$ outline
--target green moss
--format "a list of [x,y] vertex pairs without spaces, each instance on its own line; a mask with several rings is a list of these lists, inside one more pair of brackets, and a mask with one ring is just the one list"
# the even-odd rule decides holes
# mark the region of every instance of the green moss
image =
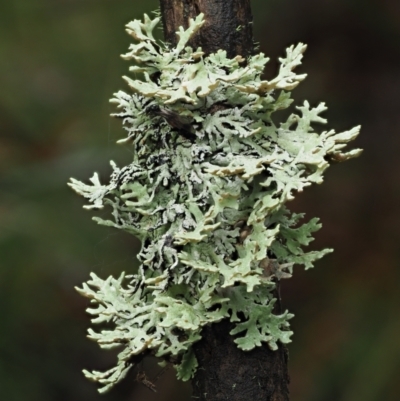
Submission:
[[307,46],[301,44],[288,48],[285,57],[280,59],[280,68],[277,77],[270,81],[261,80],[261,75],[268,60],[262,53],[244,60],[239,56],[229,60],[223,50],[205,57],[201,49],[192,49],[186,43],[204,22],[202,14],[193,20],[187,30],[180,28],[177,48],[170,48],[153,38],[152,33],[160,18],[150,19],[146,14],[143,22],[135,20],[127,25],[127,31],[136,41],[123,58],[134,61],[131,72],[143,75],[141,80],[124,77],[131,89],[131,93],[120,91],[111,100],[120,110],[115,116],[121,118],[128,133],[124,141],[132,146],[134,156],[131,164],[121,168],[110,162],[113,170],[109,184],[102,185],[96,173],[88,185],[71,178],[70,187],[90,201],[87,207],[96,209],[108,206],[112,211],[110,220],[96,219],[97,223],[128,231],[142,240],[142,247],[138,257],[141,264],[137,274],[104,280],[94,275],[77,291],[92,300],[94,308],[88,309],[95,323],[109,322],[112,329],[99,332],[89,329],[89,336],[103,348],[122,347],[116,367],[106,372],[85,372],[86,377],[102,384],[101,392],[106,391],[123,378],[133,363],[131,358],[147,351],[176,365],[179,379],[190,380],[198,364],[190,347],[198,340],[203,326],[228,318],[237,325],[232,332],[240,349],[249,350],[265,342],[274,350],[278,342],[289,343],[291,334],[288,320],[293,316],[287,311],[279,315],[273,314],[273,292],[277,280],[291,277],[293,265],[298,263],[310,269],[315,261],[332,250],[306,252],[302,249],[312,240],[312,233],[320,228],[317,218],[299,226],[300,215],[290,214],[285,204],[311,183],[321,183],[330,160],[344,160],[360,155],[360,149],[343,152],[345,145],[359,134],[359,127],[337,134],[332,130],[317,133],[311,124],[327,122],[319,114],[327,109],[323,103],[313,108],[307,101],[284,121],[277,125],[274,113],[291,105],[290,93],[307,75],[294,73]]

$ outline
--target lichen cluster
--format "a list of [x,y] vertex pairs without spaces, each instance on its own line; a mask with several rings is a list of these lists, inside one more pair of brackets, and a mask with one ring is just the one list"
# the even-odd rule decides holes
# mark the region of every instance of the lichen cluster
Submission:
[[87,311],[94,316],[93,323],[110,323],[110,330],[89,331],[89,337],[106,349],[120,347],[117,366],[105,372],[85,372],[86,377],[102,384],[101,391],[106,391],[123,378],[139,355],[152,354],[174,364],[180,379],[189,380],[198,366],[191,345],[200,339],[203,326],[228,318],[235,326],[231,333],[240,349],[249,350],[264,343],[276,350],[278,341],[288,344],[291,334],[288,320],[293,316],[287,311],[281,313],[275,305],[274,289],[278,280],[290,277],[294,263],[311,268],[313,263],[331,250],[305,252],[303,248],[312,240],[312,233],[320,228],[317,218],[301,224],[302,215],[290,213],[285,205],[294,195],[313,183],[321,183],[330,159],[344,160],[357,156],[360,150],[343,153],[344,146],[358,135],[359,127],[337,134],[332,130],[316,133],[311,124],[327,122],[320,115],[326,108],[324,103],[312,108],[307,101],[283,122],[277,125],[274,113],[289,107],[292,102],[290,93],[307,75],[293,72],[300,63],[306,46],[302,44],[288,48],[285,58],[281,58],[278,76],[271,81],[262,80],[261,75],[268,60],[262,53],[244,59],[239,56],[229,60],[224,50],[205,56],[201,49],[193,49],[186,44],[204,22],[203,14],[191,21],[187,31],[180,27],[178,45],[173,48],[154,39],[153,31],[160,19],[145,16],[143,22],[136,20],[127,25],[127,31],[136,40],[123,57],[135,63],[129,70],[141,79],[125,78],[132,92],[118,91],[111,101],[116,104],[128,136],[121,141],[132,147],[134,157],[130,165],[121,168],[111,161],[113,171],[108,184],[102,184],[97,174],[92,177],[90,186],[71,178],[71,187],[90,201],[87,209],[111,208],[112,220],[95,219],[98,223],[127,231],[141,240],[140,265],[138,273],[104,280],[92,273],[91,279],[78,290],[95,305]]

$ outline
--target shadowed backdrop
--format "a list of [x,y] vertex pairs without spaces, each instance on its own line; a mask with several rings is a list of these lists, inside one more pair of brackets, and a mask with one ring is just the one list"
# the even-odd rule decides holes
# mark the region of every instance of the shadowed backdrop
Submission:
[[[83,377],[81,369],[108,369],[114,362],[115,354],[101,350],[85,337],[90,317],[84,313],[88,302],[74,291],[93,271],[103,277],[123,271],[135,272],[138,243],[127,234],[97,225],[90,220],[92,213],[82,210],[83,201],[65,185],[70,176],[87,180],[95,170],[105,179],[110,172],[109,159],[128,164],[132,156],[129,147],[114,144],[123,134],[119,123],[108,116],[114,108],[108,101],[114,91],[127,88],[121,76],[128,73],[128,63],[119,58],[131,42],[124,30],[125,23],[159,7],[156,0],[11,0],[0,4],[0,399],[10,401],[131,401],[190,401],[190,385],[177,382],[172,370],[162,374],[153,360],[145,361],[142,367],[157,384],[157,395],[135,380],[135,370],[109,394],[101,397],[94,386]],[[277,68],[277,58],[283,54],[286,46],[300,41],[309,44],[301,70],[309,76],[292,94],[298,102],[308,99],[312,105],[324,100],[330,109],[324,114],[332,128],[341,131],[362,124],[361,135],[352,146],[365,148],[363,157],[330,167],[323,185],[309,188],[288,206],[311,217],[320,216],[323,226],[311,248],[333,247],[336,251],[317,263],[315,269],[307,272],[295,268],[294,277],[282,284],[283,306],[295,313],[292,325],[295,333],[290,347],[291,401],[395,401],[399,400],[400,346],[399,244],[400,224],[400,119],[398,95],[400,88],[400,3],[396,0],[253,0],[254,33],[262,51],[271,57],[265,78],[272,77]]]

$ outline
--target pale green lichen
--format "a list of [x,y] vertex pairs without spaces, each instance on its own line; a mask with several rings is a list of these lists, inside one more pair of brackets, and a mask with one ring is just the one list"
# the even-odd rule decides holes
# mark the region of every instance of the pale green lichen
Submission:
[[152,33],[161,18],[150,19],[146,14],[143,22],[136,20],[127,25],[127,31],[136,41],[123,58],[136,62],[130,72],[142,74],[142,80],[125,77],[133,93],[117,92],[111,101],[116,104],[128,136],[123,140],[133,148],[133,163],[121,168],[110,162],[113,170],[109,184],[101,184],[98,175],[94,174],[90,186],[71,178],[71,187],[90,201],[89,208],[111,207],[112,220],[95,219],[98,223],[130,232],[141,240],[140,267],[136,274],[103,280],[94,274],[78,291],[95,305],[87,311],[94,316],[93,323],[110,323],[110,330],[89,331],[89,337],[106,349],[120,347],[117,366],[105,372],[85,372],[86,377],[102,384],[101,392],[106,391],[124,377],[138,355],[150,353],[175,364],[179,379],[188,380],[193,376],[198,363],[190,346],[200,339],[203,326],[228,318],[235,326],[231,333],[240,349],[250,350],[264,342],[276,350],[278,342],[290,343],[289,312],[274,313],[274,291],[277,280],[290,277],[294,263],[311,268],[313,263],[331,250],[305,252],[302,248],[312,241],[312,233],[320,228],[317,218],[301,224],[302,215],[290,213],[284,204],[312,183],[321,183],[330,159],[345,160],[359,155],[359,149],[343,153],[344,146],[358,135],[359,127],[337,134],[332,130],[317,133],[311,124],[327,122],[319,114],[326,110],[324,103],[312,108],[307,101],[283,122],[277,125],[273,113],[291,106],[290,92],[307,76],[293,71],[301,62],[306,45],[291,46],[280,62],[279,76],[269,81],[262,80],[261,75],[268,59],[261,53],[244,60],[239,56],[229,60],[224,50],[205,57],[201,49],[193,49],[186,44],[204,22],[203,14],[192,20],[187,31],[180,27],[178,47],[171,48],[155,40]]

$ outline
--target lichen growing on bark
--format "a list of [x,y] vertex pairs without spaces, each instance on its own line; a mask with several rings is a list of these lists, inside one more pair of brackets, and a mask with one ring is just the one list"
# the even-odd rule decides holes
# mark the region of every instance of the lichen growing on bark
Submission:
[[316,218],[304,223],[302,214],[291,213],[286,206],[287,202],[309,185],[322,182],[324,173],[331,160],[346,160],[360,154],[360,149],[344,152],[343,148],[359,134],[359,126],[338,134],[331,129],[317,133],[312,125],[327,123],[320,115],[326,108],[323,102],[314,108],[306,101],[284,121],[279,123],[279,111],[291,106],[290,93],[307,75],[295,73],[306,47],[302,44],[289,47],[281,60],[277,77],[269,81],[260,79],[267,59],[262,52],[245,60],[239,56],[229,60],[223,50],[205,57],[201,49],[193,49],[186,44],[204,22],[203,14],[192,20],[188,29],[180,28],[178,45],[174,48],[154,39],[153,32],[160,20],[145,16],[143,22],[136,20],[127,25],[127,31],[135,40],[123,58],[135,62],[130,70],[137,79],[124,77],[132,91],[115,93],[111,101],[117,105],[118,113],[128,134],[122,141],[133,149],[133,163],[120,167],[111,161],[112,171],[109,183],[102,184],[96,172],[88,185],[72,178],[69,186],[89,200],[88,210],[108,207],[111,211],[110,221],[95,217],[98,223],[127,231],[141,240],[140,265],[138,273],[103,279],[94,274],[78,291],[90,299],[95,307],[87,309],[95,323],[109,323],[110,329],[97,332],[90,328],[88,336],[105,349],[120,348],[117,365],[106,372],[85,372],[86,377],[102,384],[101,392],[106,391],[125,376],[138,355],[149,353],[174,364],[180,379],[189,380],[198,366],[191,345],[200,339],[202,327],[226,318],[237,324],[231,333],[240,349],[249,350],[266,342],[274,350],[278,342],[288,343],[292,334],[288,321],[293,315],[286,311],[280,314],[274,312],[274,290],[278,280],[291,277],[293,265],[297,264],[309,268],[331,249],[307,252],[302,249],[312,241],[312,233],[321,227]]

